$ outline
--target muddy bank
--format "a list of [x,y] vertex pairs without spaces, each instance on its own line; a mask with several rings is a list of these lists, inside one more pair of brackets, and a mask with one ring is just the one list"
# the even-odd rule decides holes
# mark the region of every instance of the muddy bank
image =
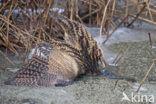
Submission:
[[[128,53],[127,51],[127,55],[125,57],[125,61],[123,66],[124,68],[122,72],[123,75],[135,78],[136,79],[139,81],[141,81],[147,71],[155,58],[156,58],[156,50],[155,45],[156,47],[156,41],[153,41],[153,47],[155,48],[151,48],[149,44],[149,41],[145,41],[141,42],[127,42],[129,43],[124,42],[116,44],[114,44],[109,46],[109,49],[116,53],[120,51],[120,49],[126,50],[122,48],[125,46],[123,45],[127,44],[126,48],[129,47],[130,47]],[[155,79],[156,81],[156,68],[154,67],[150,73],[147,80],[150,81],[154,80]]]
[[[116,89],[114,89],[115,80],[107,79],[100,77],[83,77],[85,78],[81,78],[81,80],[75,82],[71,85],[64,87],[53,87],[45,88],[41,87],[39,88],[25,87],[21,87],[9,86],[1,85],[1,87],[0,92],[1,96],[0,100],[1,104],[121,104],[122,94],[124,92],[129,96],[131,96],[132,91],[135,95],[136,88],[138,84],[125,81],[119,81],[118,85]],[[144,84],[143,88],[141,90],[140,94],[156,94],[156,92],[149,90],[155,88],[155,85],[149,84]],[[124,101],[122,103],[125,104],[133,104],[135,103]],[[142,103],[137,103],[140,104],[145,104],[145,102],[140,102]]]

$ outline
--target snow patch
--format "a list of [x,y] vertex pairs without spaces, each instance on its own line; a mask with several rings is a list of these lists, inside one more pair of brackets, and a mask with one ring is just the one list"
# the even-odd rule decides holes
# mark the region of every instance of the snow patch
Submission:
[[[140,85],[141,84],[137,83],[133,86],[131,87],[136,91]],[[141,87],[139,91],[147,91],[147,88],[146,88],[142,86]]]
[[[40,56],[44,58],[47,58],[47,56],[38,49],[36,51],[36,55],[35,52],[35,48],[33,48],[29,54],[28,57],[30,60],[33,56],[34,55]],[[45,47],[44,46],[44,48],[45,48]]]
[[154,48],[155,50],[156,46],[152,46],[153,50]]
[[[52,8],[51,7],[50,12],[59,12],[57,13],[62,14],[64,11],[64,9],[58,8]],[[32,9],[28,9],[28,12],[30,12],[30,15],[38,13],[40,13],[44,12],[44,9],[38,10],[39,9],[35,10],[32,11]],[[20,9],[19,11],[19,9],[14,9],[13,12],[13,14],[19,14]],[[5,13],[8,13],[9,11],[10,10],[5,10]],[[27,12],[24,8],[24,13],[28,13]]]
[[18,71],[20,69],[16,68],[7,68],[10,72],[14,72],[14,73]]

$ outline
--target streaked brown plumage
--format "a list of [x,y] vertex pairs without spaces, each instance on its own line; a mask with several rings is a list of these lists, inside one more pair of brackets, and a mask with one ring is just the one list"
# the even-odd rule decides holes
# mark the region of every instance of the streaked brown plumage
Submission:
[[76,77],[82,74],[96,74],[100,73],[98,61],[99,62],[100,60],[104,68],[105,66],[104,61],[103,54],[99,46],[92,36],[88,33],[83,25],[74,21],[72,21],[65,17],[61,16],[60,16],[56,18],[56,21],[63,31],[62,38],[63,36],[64,40],[54,39],[54,38],[47,42],[43,43],[38,43],[37,46],[37,52],[41,52],[40,53],[35,53],[21,69],[14,78],[13,78],[5,83],[8,84],[17,85],[32,86],[38,86],[67,85],[71,83]]

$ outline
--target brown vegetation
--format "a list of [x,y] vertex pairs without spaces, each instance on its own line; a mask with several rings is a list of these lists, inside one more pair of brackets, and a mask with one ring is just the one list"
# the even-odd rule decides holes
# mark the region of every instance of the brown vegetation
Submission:
[[[61,0],[6,0],[0,0],[0,48],[2,46],[16,54],[18,54],[18,49],[25,49],[27,53],[27,51],[34,42],[41,41],[48,41],[46,37],[53,38],[53,34],[56,32],[57,28],[52,18],[58,15],[59,10],[52,10],[52,8],[59,8],[64,9],[64,12],[60,15],[64,15],[73,20],[83,23],[87,23],[91,26],[96,25],[100,27],[99,39],[104,32],[107,36],[103,43],[105,43],[121,25],[127,26],[128,27],[132,26],[134,22],[138,20],[141,21],[156,25],[156,19],[155,21],[156,11],[156,7],[154,4],[154,0]],[[9,60],[4,53],[0,51],[0,55],[1,54],[6,57],[6,60]]]
[[[78,0],[68,0],[64,1],[56,0],[7,0],[1,0],[0,3],[0,14],[1,12],[0,19],[0,25],[1,29],[0,36],[0,46],[4,46],[11,50],[13,52],[17,54],[16,49],[17,48],[26,47],[29,40],[29,38],[40,41],[41,37],[45,37],[44,35],[52,34],[53,27],[54,26],[50,24],[56,24],[50,19],[53,17],[57,15],[58,10],[52,10],[52,8],[60,8],[64,9],[64,11],[61,15],[65,15],[71,19],[81,22],[89,23],[90,26],[96,25],[101,27],[100,36],[104,33],[108,36],[104,42],[104,43],[111,37],[117,28],[123,24],[128,27],[132,25],[138,19],[155,25],[156,23],[154,19],[156,11],[155,12],[156,7],[152,3],[152,1],[148,0],[138,0],[140,1],[132,0]],[[112,33],[109,29],[113,29]]]

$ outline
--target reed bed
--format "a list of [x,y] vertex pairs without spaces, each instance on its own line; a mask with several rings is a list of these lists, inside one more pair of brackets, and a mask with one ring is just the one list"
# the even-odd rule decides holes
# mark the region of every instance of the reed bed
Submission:
[[[105,43],[113,34],[117,28],[123,25],[128,27],[132,26],[135,21],[139,20],[145,22],[147,22],[151,24],[156,25],[155,14],[156,16],[156,7],[151,0],[138,0],[140,1],[132,0],[68,0],[64,1],[58,0],[25,0],[27,1],[21,0],[1,0],[0,3],[0,25],[1,29],[0,38],[0,46],[4,46],[6,47],[15,53],[17,53],[15,48],[19,47],[18,42],[25,46],[25,42],[28,43],[28,38],[27,36],[31,37],[38,38],[40,39],[45,32],[47,35],[52,34],[52,30],[54,30],[51,24],[55,24],[52,20],[51,18],[57,15],[60,10],[59,9],[65,10],[60,14],[66,16],[72,19],[80,22],[89,24],[89,26],[96,26],[100,27],[100,31],[99,38],[100,39],[102,34],[108,35],[107,36],[103,43]],[[50,23],[48,25],[48,22],[52,22]],[[37,37],[35,36],[38,35]]]
[[[19,54],[18,49],[23,49],[27,51],[34,43],[41,41],[48,41],[52,38],[55,37],[59,30],[54,19],[58,15],[62,15],[66,16],[72,20],[87,24],[90,26],[96,26],[100,27],[100,31],[99,38],[100,41],[102,34],[106,35],[106,39],[102,43],[106,43],[107,41],[120,26],[132,27],[133,23],[137,21],[146,22],[151,24],[156,25],[156,6],[154,0],[0,0],[0,47],[4,47],[8,50],[16,54]],[[5,55],[7,53],[0,52]],[[10,60],[7,57],[6,60]]]
[[[66,16],[72,19],[80,22],[89,24],[89,26],[96,26],[100,27],[100,31],[99,38],[100,39],[102,34],[108,35],[107,36],[103,43],[105,43],[113,34],[117,28],[123,25],[128,27],[132,26],[135,21],[139,20],[145,22],[147,22],[151,24],[156,25],[155,14],[156,16],[156,7],[151,0],[138,0],[140,1],[132,0],[68,0],[64,1],[58,0],[22,0],[1,0],[0,3],[0,25],[1,29],[0,36],[0,46],[4,46],[11,50],[12,52],[17,53],[15,48],[20,48],[22,44],[25,48],[28,42],[30,37],[34,39],[35,40],[34,38],[39,38],[36,40],[41,40],[41,37],[45,37],[44,34],[49,35],[53,33],[52,31],[54,31],[53,26],[55,23],[52,19],[52,17],[54,17],[58,15],[59,9],[65,10],[60,14]],[[20,43],[21,45],[17,44]]]

